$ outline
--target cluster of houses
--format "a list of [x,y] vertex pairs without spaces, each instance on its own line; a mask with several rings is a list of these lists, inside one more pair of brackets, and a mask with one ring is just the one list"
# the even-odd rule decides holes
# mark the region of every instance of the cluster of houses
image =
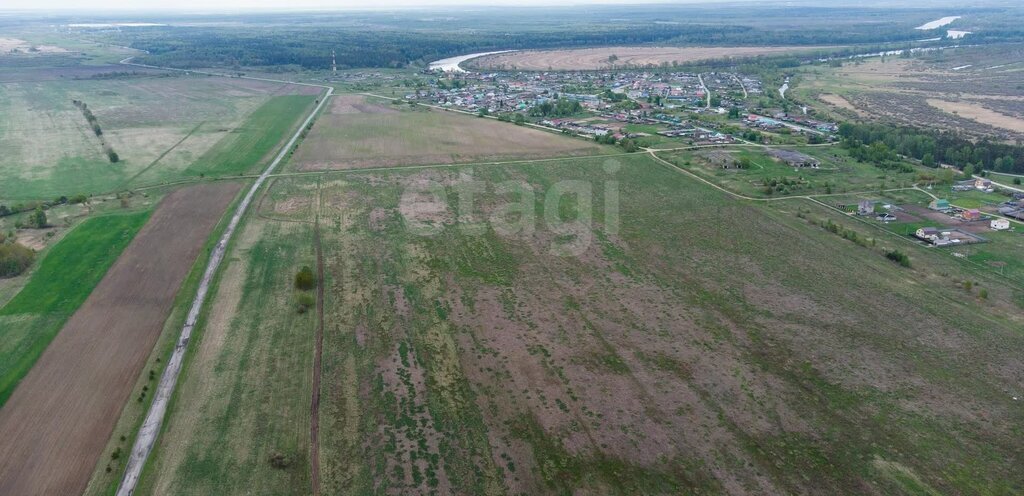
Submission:
[[[432,81],[430,88],[422,88],[405,96],[410,100],[426,100],[436,105],[471,111],[485,109],[491,112],[526,111],[555,97],[578,101],[587,110],[598,112],[614,110],[624,98],[634,102],[641,108],[682,108],[703,112],[709,110],[711,100],[708,96],[709,90],[715,97],[715,112],[725,113],[727,108],[744,106],[746,96],[763,94],[761,83],[756,77],[731,73],[716,73],[698,74],[677,72],[661,73],[646,71],[600,72],[579,71],[523,72],[508,71],[484,73],[460,73],[456,78],[452,75]],[[604,98],[608,92],[619,97]]]
[[797,132],[807,132],[819,134],[830,134],[838,131],[838,125],[833,122],[829,122],[821,121],[803,116],[791,116],[785,112],[777,112],[771,117],[761,115],[753,113],[747,114],[744,122],[747,127],[768,130],[776,130],[785,127],[787,127]]
[[542,125],[571,132],[577,134],[592,136],[605,136],[613,132],[608,126],[590,124],[586,121],[577,121],[570,119],[546,119],[540,122]]

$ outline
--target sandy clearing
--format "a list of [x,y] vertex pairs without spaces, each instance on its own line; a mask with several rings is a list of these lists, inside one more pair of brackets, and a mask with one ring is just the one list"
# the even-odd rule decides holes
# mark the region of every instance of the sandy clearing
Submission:
[[49,240],[55,237],[59,232],[59,228],[53,227],[41,229],[25,229],[17,231],[15,238],[16,242],[37,252],[46,248],[49,244]]
[[1019,133],[1024,131],[1024,120],[1003,114],[986,108],[980,105],[961,101],[955,102],[940,99],[928,98],[927,103],[931,106],[937,108],[945,112],[955,114],[961,117],[973,120],[980,123],[1007,130]]
[[493,69],[499,68],[529,70],[590,70],[610,68],[613,64],[608,60],[613,54],[616,58],[614,66],[641,66],[675,62],[682,63],[721,58],[749,57],[811,51],[836,47],[818,46],[719,47],[627,47],[629,46],[563,50],[535,50],[511,52],[486,56],[471,60],[467,64],[473,67]]
[[842,96],[834,94],[822,94],[824,95],[819,95],[819,99],[834,106],[845,109],[853,111],[857,111],[857,108]]
[[183,188],[168,195],[80,309],[70,319],[12,395],[0,415],[0,494],[78,494],[84,489],[135,382],[165,322],[177,291],[210,233],[241,185],[224,182]]
[[38,45],[30,43],[24,40],[13,38],[0,38],[0,53],[11,52],[16,50],[20,52],[43,53],[64,53],[68,51],[60,47],[49,45]]

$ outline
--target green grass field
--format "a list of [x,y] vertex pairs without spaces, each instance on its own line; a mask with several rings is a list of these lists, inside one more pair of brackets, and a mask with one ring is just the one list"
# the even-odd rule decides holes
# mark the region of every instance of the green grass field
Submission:
[[274,96],[251,114],[240,128],[234,130],[219,141],[186,169],[185,173],[189,175],[227,175],[252,172],[264,164],[283,138],[288,137],[301,120],[312,108],[314,97],[304,95]]
[[83,302],[148,218],[149,211],[126,214],[108,215],[88,219],[73,229],[57,244],[47,251],[28,281],[18,294],[0,309],[0,393],[0,405],[7,399],[19,381],[28,371],[66,321]]
[[[232,249],[157,451],[139,494],[309,494],[309,382],[315,316],[296,312],[291,278],[299,266],[313,264],[311,219],[319,210],[323,236],[326,300],[320,419],[321,488],[324,494],[657,494],[747,492],[774,493],[1011,493],[1024,482],[1015,467],[1024,416],[1010,395],[1021,350],[1021,287],[807,200],[787,200],[766,205],[738,201],[640,155],[501,166],[329,175],[277,182]],[[507,223],[523,226],[507,204],[539,213],[534,229],[512,234],[465,223],[510,214]],[[571,195],[547,199],[546,192],[571,185],[590,189],[592,223],[572,224],[587,203]],[[472,210],[455,213],[462,185],[471,178],[484,181]],[[533,198],[493,190],[511,181],[532,186]],[[893,248],[908,253],[912,267],[901,268],[884,257]],[[438,184],[446,197],[414,193]],[[974,280],[973,292],[964,291],[963,280]],[[618,221],[607,212],[618,202]]]
[[[6,152],[0,159],[0,203],[47,199],[65,195],[108,193],[143,185],[150,185],[200,175],[233,175],[248,171],[295,126],[299,116],[312,104],[313,96],[291,95],[278,84],[209,77],[165,77],[150,76],[94,80],[57,80],[0,84],[0,148]],[[85,101],[103,129],[103,139],[119,154],[120,162],[110,164],[100,141],[72,100]]]
[[[774,158],[761,148],[735,148],[730,151],[716,149],[712,150],[670,152],[659,154],[664,158],[689,171],[735,192],[749,196],[767,198],[782,196],[814,194],[836,194],[848,192],[876,192],[880,190],[910,186],[919,180],[919,172],[899,172],[881,169],[867,163],[860,163],[850,158],[845,150],[837,146],[826,147],[792,146],[785,149],[800,152],[820,160],[820,169],[806,168],[796,169]],[[733,168],[723,169],[720,163],[714,159],[715,155],[732,157],[729,162],[749,159],[750,167],[746,169]],[[784,180],[791,184],[778,184],[769,195],[766,189],[768,182],[773,180],[780,182]]]

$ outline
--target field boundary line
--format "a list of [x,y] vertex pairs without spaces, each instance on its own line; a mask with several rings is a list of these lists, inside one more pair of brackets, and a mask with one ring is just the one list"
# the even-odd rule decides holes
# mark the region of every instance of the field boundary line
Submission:
[[134,180],[151,169],[167,155],[190,137],[205,123],[205,121],[201,121],[180,140],[163,152],[147,166],[125,181],[121,186],[126,187]]
[[144,467],[158,437],[182,367],[186,350],[204,304],[211,284],[226,253],[227,246],[257,192],[298,141],[303,131],[314,119],[333,93],[334,87],[307,83],[299,83],[243,76],[227,76],[220,74],[169,68],[131,63],[132,56],[121,61],[122,64],[168,70],[199,73],[217,76],[289,83],[326,89],[326,94],[322,96],[317,104],[268,166],[256,180],[236,208],[229,223],[211,254],[180,335],[158,384],[154,399],[139,430],[125,469],[124,475],[116,492],[117,496],[129,496],[133,494]]
[[320,228],[320,211],[322,207],[322,196],[321,182],[318,178],[317,187],[317,203],[314,221],[314,240],[317,263],[317,292],[316,296],[317,312],[317,318],[312,378],[312,383],[310,431],[310,447],[312,496],[320,496],[319,429],[320,394],[323,340],[325,320],[324,315],[324,262],[322,242]]

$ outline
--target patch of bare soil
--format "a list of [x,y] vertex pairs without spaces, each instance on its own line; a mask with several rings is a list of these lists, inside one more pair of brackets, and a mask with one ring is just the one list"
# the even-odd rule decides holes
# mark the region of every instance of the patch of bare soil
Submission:
[[364,96],[357,95],[334,95],[330,103],[329,112],[333,114],[389,114],[398,113],[397,110],[384,105],[369,103]]
[[47,247],[51,239],[55,238],[59,231],[56,227],[39,229],[26,229],[17,231],[15,238],[16,242],[35,251],[40,251]]
[[964,101],[951,101],[933,98],[928,98],[926,103],[945,112],[953,114],[985,124],[1017,133],[1024,133],[1024,120],[997,112],[980,105]]
[[181,283],[193,265],[208,236],[239,189],[239,183],[219,182],[180,189],[168,195],[80,309],[74,314],[19,385],[0,413],[0,494],[79,494],[83,491],[147,357],[163,327]]
[[865,114],[848,100],[840,95],[832,94],[821,94],[818,98],[826,103],[827,103],[836,107],[854,112],[861,117],[867,114]]
[[60,47],[49,45],[38,45],[30,43],[24,40],[13,38],[6,38],[0,37],[0,54],[11,53],[45,54],[56,53],[67,53],[66,49]]

